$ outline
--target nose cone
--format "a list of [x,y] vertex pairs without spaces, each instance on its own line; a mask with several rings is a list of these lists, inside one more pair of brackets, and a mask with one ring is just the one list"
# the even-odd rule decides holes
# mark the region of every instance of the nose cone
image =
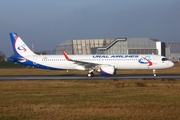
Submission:
[[170,61],[169,60],[169,65],[168,63],[169,67],[173,67],[174,65],[174,63]]

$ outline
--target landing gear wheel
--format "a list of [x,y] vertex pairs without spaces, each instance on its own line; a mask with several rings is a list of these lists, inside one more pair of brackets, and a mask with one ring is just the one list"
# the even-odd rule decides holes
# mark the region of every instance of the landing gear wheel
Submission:
[[94,73],[92,71],[91,73],[91,77],[94,77]]
[[154,76],[156,76],[156,70],[154,68],[153,71]]
[[94,75],[94,73],[92,72],[90,73],[88,73],[87,76],[89,77],[93,77]]

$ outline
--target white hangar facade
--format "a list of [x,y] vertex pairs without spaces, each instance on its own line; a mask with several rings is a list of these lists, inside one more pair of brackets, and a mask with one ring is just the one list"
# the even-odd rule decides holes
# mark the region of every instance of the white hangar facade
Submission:
[[158,39],[142,38],[118,38],[114,39],[88,39],[72,40],[68,40],[64,42],[57,46],[56,45],[55,52],[57,54],[62,54],[61,50],[65,50],[67,54],[156,54],[165,56],[166,55],[165,50],[166,47],[164,42],[159,41]]
[[170,59],[175,62],[180,60],[180,43],[168,43],[166,49],[166,57]]

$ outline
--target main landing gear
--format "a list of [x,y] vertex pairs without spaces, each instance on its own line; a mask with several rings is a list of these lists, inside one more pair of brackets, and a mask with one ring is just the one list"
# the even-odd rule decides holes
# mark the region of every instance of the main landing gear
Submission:
[[157,70],[153,69],[153,75],[156,76],[156,71]]
[[93,71],[95,70],[91,69],[91,71],[90,69],[87,75],[89,77],[93,77],[94,75]]
[[86,75],[89,77],[93,77],[95,75],[93,74],[95,73],[91,72]]

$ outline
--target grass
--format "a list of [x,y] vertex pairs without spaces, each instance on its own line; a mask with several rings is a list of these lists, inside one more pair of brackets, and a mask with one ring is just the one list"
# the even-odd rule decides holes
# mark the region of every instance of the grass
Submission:
[[5,61],[0,61],[0,66],[1,70],[3,68],[24,68],[25,66],[20,64],[16,64],[11,62]]
[[[144,119],[151,120],[157,119],[158,120],[167,120],[180,119],[179,115],[180,113],[180,102],[179,104],[180,96],[180,81],[178,80],[173,81],[147,80],[135,80],[115,81],[99,80],[95,81],[91,80],[55,81],[57,80],[48,81],[42,81],[0,81],[0,95],[1,93],[0,102],[0,119],[7,120],[16,119],[14,120],[34,119],[40,119],[79,120],[79,119],[84,120],[117,120],[122,119],[144,120]],[[139,86],[139,84],[143,84],[143,86]]]
[[[179,104],[180,96],[180,80],[176,79],[177,80],[123,80],[119,81],[105,80],[60,80],[62,81],[54,80],[37,80],[29,81],[31,80],[23,81],[0,81],[0,120],[26,120],[24,119],[33,120],[41,119],[72,120],[118,120],[120,119],[125,120],[133,119],[131,120],[175,120],[180,119],[180,102]],[[79,74],[86,75],[88,71],[69,71],[67,74],[66,71],[54,71],[38,69],[28,68],[0,68],[0,76],[27,75],[62,75]],[[175,66],[169,69],[157,70],[157,74],[180,74],[180,64],[176,64]],[[116,74],[152,74],[152,70],[118,70]]]

